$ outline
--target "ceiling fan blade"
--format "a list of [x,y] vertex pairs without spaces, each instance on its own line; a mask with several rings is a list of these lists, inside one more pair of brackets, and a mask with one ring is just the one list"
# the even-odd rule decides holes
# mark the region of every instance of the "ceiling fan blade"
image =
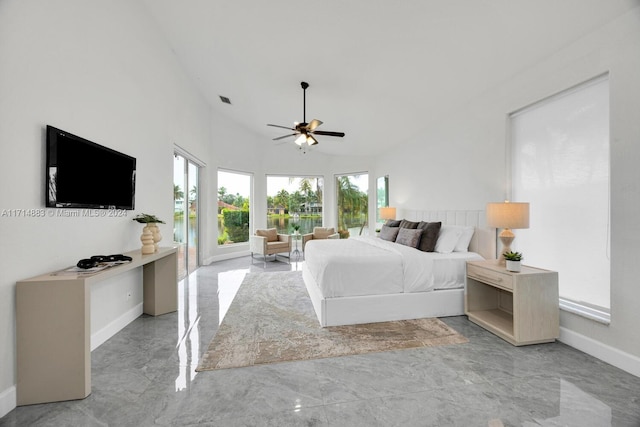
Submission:
[[323,123],[322,121],[315,119],[314,119],[307,125],[307,129],[310,131],[312,131]]
[[273,141],[281,140],[282,139],[297,135],[297,133],[292,133],[294,134],[285,135],[280,137],[274,138],[273,137]]
[[291,130],[295,130],[295,129],[290,127],[278,125],[272,124],[267,124],[267,126],[275,127]]
[[308,135],[307,138],[307,144],[310,146],[317,145],[318,143],[318,142],[312,135]]
[[332,136],[339,137],[344,137],[346,133],[342,132],[324,131],[313,131],[313,134],[318,135]]

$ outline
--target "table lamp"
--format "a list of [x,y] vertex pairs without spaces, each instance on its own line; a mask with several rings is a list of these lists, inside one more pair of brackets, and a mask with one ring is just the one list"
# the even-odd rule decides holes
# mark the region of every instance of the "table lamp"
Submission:
[[[499,235],[503,248],[502,253],[511,252],[511,244],[515,237],[511,229],[524,229],[529,228],[529,203],[512,202],[506,201],[502,203],[488,203],[486,208],[487,226],[503,229]],[[498,262],[502,265],[506,264],[504,257],[500,256]]]
[[380,207],[379,210],[380,219],[387,220],[395,220],[396,216],[396,208],[394,207]]

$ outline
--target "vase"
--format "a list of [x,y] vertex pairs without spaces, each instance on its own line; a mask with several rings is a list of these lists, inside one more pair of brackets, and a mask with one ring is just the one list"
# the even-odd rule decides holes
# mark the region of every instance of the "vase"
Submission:
[[521,261],[506,260],[506,268],[508,271],[515,272],[520,272],[521,270]]
[[146,254],[151,254],[155,252],[154,238],[152,229],[148,223],[143,229],[140,238],[142,245],[141,251],[143,255]]
[[158,227],[157,223],[149,223],[153,237],[154,247],[154,252],[157,252],[159,248],[159,243],[162,239],[162,235],[161,235],[159,227]]

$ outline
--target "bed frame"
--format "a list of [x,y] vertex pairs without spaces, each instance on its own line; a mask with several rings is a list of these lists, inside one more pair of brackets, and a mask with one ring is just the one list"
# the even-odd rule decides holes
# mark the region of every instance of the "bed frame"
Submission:
[[[464,288],[448,289],[425,292],[331,298],[324,298],[317,283],[303,263],[303,278],[321,326],[334,326],[421,318],[454,316],[464,314]],[[425,211],[409,210],[404,212],[403,218],[413,221],[441,222],[448,225],[471,225],[476,228],[468,250],[481,254],[485,259],[496,259],[496,230],[485,226],[486,222],[484,211]]]

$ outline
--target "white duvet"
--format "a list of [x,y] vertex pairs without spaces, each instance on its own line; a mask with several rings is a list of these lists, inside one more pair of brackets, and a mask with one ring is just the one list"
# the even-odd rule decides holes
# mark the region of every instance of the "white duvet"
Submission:
[[325,298],[430,291],[436,289],[458,288],[464,286],[465,264],[466,260],[483,260],[481,256],[472,252],[457,252],[446,254],[431,252],[423,252],[413,248],[372,237],[354,237],[347,239],[310,240],[305,247],[305,261],[310,272]]

